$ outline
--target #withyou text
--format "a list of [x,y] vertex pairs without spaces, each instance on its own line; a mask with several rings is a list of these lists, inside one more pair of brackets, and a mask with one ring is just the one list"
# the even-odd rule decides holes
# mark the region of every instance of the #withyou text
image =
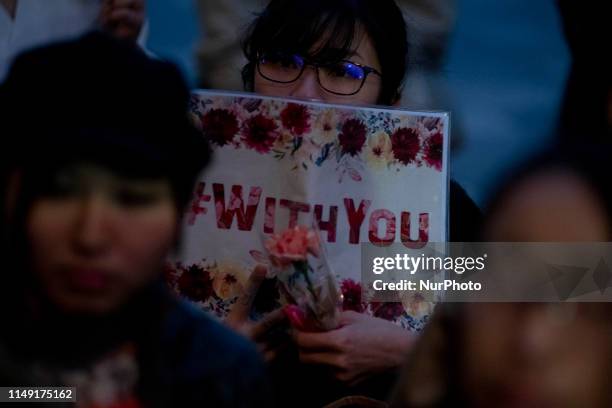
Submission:
[[[418,237],[411,239],[411,212],[403,211],[397,216],[392,211],[385,209],[371,209],[371,200],[361,200],[357,203],[351,198],[342,198],[342,208],[346,216],[339,217],[339,206],[335,205],[326,206],[270,197],[265,197],[262,201],[262,188],[256,186],[249,189],[248,196],[245,200],[243,185],[232,185],[228,191],[223,183],[212,183],[212,195],[206,193],[206,183],[200,182],[196,188],[193,201],[187,211],[187,223],[194,226],[197,218],[209,214],[209,207],[214,207],[217,229],[231,229],[234,224],[239,231],[252,231],[257,211],[264,211],[263,233],[269,233],[296,226],[300,214],[312,214],[319,229],[328,242],[337,242],[337,231],[339,222],[347,222],[349,231],[348,244],[360,244],[362,225],[366,223],[368,230],[368,241],[379,246],[390,245],[396,241],[396,233],[398,220],[401,243],[410,248],[421,248],[428,242],[429,232],[429,213],[418,213]],[[288,215],[288,224],[276,225],[277,213],[284,212],[284,216]]]

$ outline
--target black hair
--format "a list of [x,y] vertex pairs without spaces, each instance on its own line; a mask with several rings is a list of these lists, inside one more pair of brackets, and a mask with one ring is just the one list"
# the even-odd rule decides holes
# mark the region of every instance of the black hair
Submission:
[[144,286],[117,310],[99,316],[65,312],[45,298],[32,268],[26,225],[33,203],[48,192],[45,188],[54,182],[53,175],[66,166],[83,163],[102,166],[123,178],[165,180],[170,185],[179,215],[190,200],[196,177],[209,161],[210,153],[207,141],[192,125],[188,117],[189,90],[175,65],[149,58],[140,48],[100,33],[91,33],[77,40],[59,43],[26,52],[16,59],[4,84],[0,85],[0,110],[3,115],[0,132],[7,146],[9,140],[16,145],[2,151],[2,173],[12,173],[11,181],[20,176],[14,204],[7,220],[3,218],[2,250],[5,274],[0,293],[0,319],[12,328],[0,333],[0,353],[7,351],[19,370],[15,370],[5,361],[0,361],[0,380],[10,383],[56,383],[31,370],[32,365],[48,369],[52,375],[58,369],[89,364],[127,340],[135,343],[139,377],[136,391],[148,406],[164,406],[166,385],[161,368],[164,320],[174,300],[160,278]]
[[173,64],[149,58],[140,48],[94,31],[74,41],[61,42],[26,52],[16,59],[0,89],[0,106],[3,116],[0,132],[5,140],[9,139],[17,145],[3,152],[4,172],[10,171],[11,167],[42,174],[50,169],[72,161],[91,162],[107,167],[123,176],[147,178],[166,178],[170,182],[177,208],[185,207],[190,198],[196,176],[209,161],[210,155],[208,144],[190,122],[188,116],[189,90],[181,74]]
[[245,89],[252,91],[255,72],[255,62],[259,53],[270,51],[295,52],[320,62],[335,62],[349,57],[360,29],[364,30],[371,39],[381,64],[382,78],[382,87],[378,102],[382,104],[390,104],[399,98],[407,65],[408,45],[406,27],[402,13],[394,0],[307,0],[272,0],[266,8],[256,19],[248,29],[243,42],[243,50],[248,62],[243,69],[242,74]]
[[149,58],[140,48],[95,31],[75,40],[53,44],[26,52],[15,60],[4,83],[0,87],[0,109],[3,113],[0,132],[8,148],[2,150],[3,173],[21,176],[12,207],[1,215],[2,245],[1,253],[6,256],[6,270],[11,271],[4,286],[11,296],[0,296],[0,304],[19,297],[19,290],[33,285],[25,270],[28,256],[25,229],[28,213],[36,199],[46,194],[46,186],[53,182],[53,174],[69,164],[88,163],[101,166],[120,176],[135,179],[163,179],[168,181],[178,213],[182,214],[191,197],[196,178],[211,158],[208,144],[188,119],[189,90],[177,68],[173,64]]
[[[162,336],[162,325],[170,295],[160,281],[150,282],[117,311],[107,316],[66,316],[48,302],[41,302],[39,309],[32,306],[30,300],[39,290],[40,283],[30,269],[28,237],[26,231],[27,219],[34,202],[47,193],[46,186],[53,183],[53,175],[67,165],[82,163],[99,165],[122,177],[137,179],[163,179],[169,182],[179,215],[190,200],[195,179],[210,159],[209,145],[188,119],[189,90],[175,65],[149,58],[140,48],[100,33],[90,33],[81,38],[28,51],[17,58],[0,90],[0,110],[3,114],[0,129],[6,148],[1,150],[2,176],[11,173],[11,181],[19,179],[15,201],[8,212],[1,214],[2,238],[0,253],[3,259],[4,280],[0,292],[0,319],[12,328],[0,333],[0,354],[7,348],[23,368],[41,356],[55,364],[84,363],[127,338],[138,343],[139,388],[162,392],[163,388],[151,386],[156,380],[155,360],[150,358]],[[6,360],[0,361],[0,380],[6,373],[12,381],[20,376],[18,372],[6,371]],[[19,382],[36,381],[35,373],[29,370]],[[34,313],[44,313],[41,324],[32,324]],[[47,336],[41,347],[40,335]],[[61,326],[67,330],[55,330]]]
[[535,175],[548,170],[566,170],[577,176],[587,186],[595,193],[606,213],[608,230],[612,232],[612,189],[609,178],[609,164],[612,160],[612,144],[608,142],[579,142],[569,141],[536,153],[516,168],[511,170],[499,184],[490,201],[485,212],[489,217],[498,211],[509,195],[513,193],[515,188],[526,180]]

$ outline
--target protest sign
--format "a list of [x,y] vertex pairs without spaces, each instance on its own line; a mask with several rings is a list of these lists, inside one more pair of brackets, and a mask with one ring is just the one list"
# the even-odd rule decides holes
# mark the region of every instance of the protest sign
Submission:
[[[181,251],[168,267],[168,279],[177,292],[222,317],[226,314],[244,286],[249,273],[258,262],[265,262],[264,237],[296,225],[315,226],[319,231],[331,267],[344,297],[345,307],[372,312],[372,306],[356,295],[360,289],[360,243],[368,242],[383,246],[398,242],[415,249],[427,242],[445,242],[447,229],[449,119],[446,113],[414,112],[376,107],[353,107],[256,96],[249,94],[198,91],[193,94],[190,110],[195,123],[210,141],[214,152],[213,162],[200,179],[185,218],[186,225]],[[413,321],[401,325],[418,324]]]

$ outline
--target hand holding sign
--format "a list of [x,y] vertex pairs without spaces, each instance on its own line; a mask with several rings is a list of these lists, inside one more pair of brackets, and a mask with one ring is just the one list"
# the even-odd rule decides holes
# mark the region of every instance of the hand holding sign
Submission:
[[302,363],[324,365],[332,368],[335,378],[349,385],[353,385],[370,376],[374,373],[379,373],[398,366],[402,363],[414,340],[413,334],[388,321],[368,315],[350,311],[346,311],[340,314],[340,328],[326,332],[318,333],[312,333],[295,331],[294,337],[299,349],[299,358]]

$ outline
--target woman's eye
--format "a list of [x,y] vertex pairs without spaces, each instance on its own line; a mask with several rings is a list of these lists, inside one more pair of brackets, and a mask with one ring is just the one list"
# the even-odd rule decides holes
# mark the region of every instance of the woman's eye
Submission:
[[354,64],[347,62],[342,62],[337,64],[331,65],[328,68],[329,74],[334,77],[341,78],[361,80],[364,76],[364,72],[362,68]]
[[278,62],[279,66],[280,65],[284,68],[297,68],[297,64],[293,61],[289,59],[283,59]]
[[79,194],[81,187],[79,182],[73,175],[66,172],[60,172],[54,175],[46,184],[44,194],[50,197],[61,198],[74,196]]
[[145,206],[153,204],[159,200],[159,195],[155,193],[151,192],[147,192],[127,190],[119,190],[114,193],[114,200],[119,204],[125,207],[138,207]]
[[265,65],[275,65],[285,69],[301,69],[303,62],[301,58],[296,55],[276,54],[272,54],[266,56],[262,58],[262,63]]

